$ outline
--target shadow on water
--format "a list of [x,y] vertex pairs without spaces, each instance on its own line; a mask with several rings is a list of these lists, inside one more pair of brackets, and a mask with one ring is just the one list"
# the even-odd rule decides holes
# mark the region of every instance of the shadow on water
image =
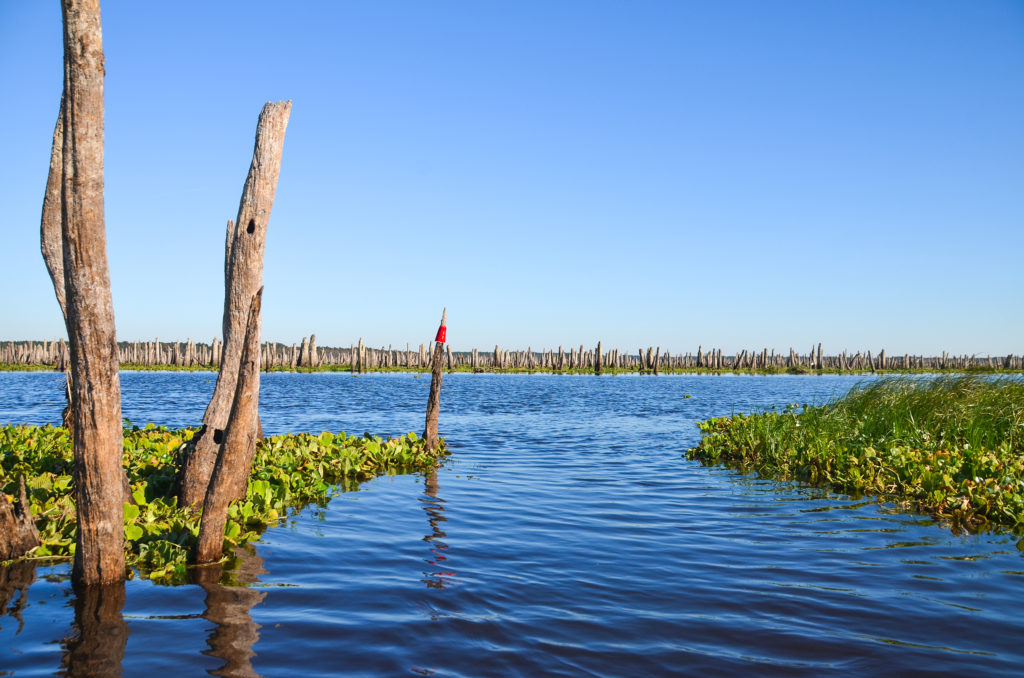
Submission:
[[448,535],[441,528],[442,523],[446,522],[444,500],[438,496],[440,488],[436,470],[432,470],[425,478],[424,497],[420,499],[427,514],[431,532],[422,538],[430,546],[431,554],[425,561],[435,569],[424,572],[424,577],[421,581],[430,588],[444,589],[454,585],[455,572],[447,571],[447,563],[448,557],[445,553],[450,547],[443,539]]
[[218,565],[197,568],[193,573],[194,580],[206,593],[205,603],[206,609],[202,617],[215,624],[207,640],[208,649],[202,653],[224,660],[225,664],[207,673],[222,677],[249,677],[258,676],[252,666],[251,660],[256,654],[252,648],[259,638],[260,625],[253,620],[250,611],[266,597],[266,593],[248,586],[259,581],[259,575],[268,574],[263,565],[263,561],[254,548],[250,546],[236,549],[231,569],[227,570]]
[[128,625],[122,613],[126,598],[125,582],[112,584],[76,587],[74,605],[75,617],[72,627],[72,634],[60,641],[65,650],[58,675],[73,677],[101,677],[122,675],[122,667],[129,631]]

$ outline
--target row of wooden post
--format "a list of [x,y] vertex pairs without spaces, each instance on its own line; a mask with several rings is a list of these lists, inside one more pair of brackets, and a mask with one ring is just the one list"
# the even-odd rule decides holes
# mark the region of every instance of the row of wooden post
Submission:
[[[509,350],[495,346],[493,351],[453,351],[446,345],[444,364],[449,371],[462,368],[478,371],[592,371],[617,370],[647,372],[700,369],[710,371],[779,371],[790,370],[856,372],[898,370],[1024,369],[1024,355],[989,356],[955,355],[928,356],[905,354],[892,356],[883,349],[874,355],[871,351],[823,355],[820,343],[804,355],[791,350],[785,354],[766,349],[744,350],[732,355],[724,354],[722,349],[698,349],[695,353],[671,354],[658,347],[650,347],[630,353],[614,349],[603,352],[599,341],[595,349],[589,351],[582,345],[565,350]],[[318,368],[328,366],[347,367],[355,373],[402,368],[428,370],[434,343],[421,344],[416,348],[387,346],[372,348],[359,341],[346,348],[318,347],[315,334],[296,343],[265,342],[261,344],[261,364],[264,370],[279,369]],[[119,358],[122,366],[157,367],[219,367],[224,344],[216,337],[211,343],[146,341],[119,342]],[[0,342],[0,364],[51,367],[58,370],[65,370],[69,360],[68,345],[62,338],[51,341]]]

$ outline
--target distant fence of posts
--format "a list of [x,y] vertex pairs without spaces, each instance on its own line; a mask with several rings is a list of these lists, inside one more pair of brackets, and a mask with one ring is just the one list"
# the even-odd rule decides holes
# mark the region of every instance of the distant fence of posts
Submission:
[[[888,355],[884,349],[873,355],[871,351],[824,356],[820,344],[804,355],[796,352],[777,353],[773,350],[747,351],[726,356],[721,349],[699,349],[694,353],[672,354],[656,346],[629,352],[614,349],[603,351],[600,342],[592,350],[583,346],[553,350],[509,350],[495,346],[493,351],[454,351],[446,344],[445,365],[448,370],[497,371],[619,371],[652,372],[683,370],[728,371],[816,371],[859,372],[883,370],[1024,370],[1024,355],[988,356],[944,354],[930,357],[909,354]],[[421,344],[416,348],[368,347],[360,341],[347,347],[318,347],[313,335],[297,343],[263,342],[261,352],[262,369],[267,370],[314,368],[347,368],[354,372],[402,369],[429,371],[433,342]],[[124,367],[219,368],[223,345],[219,338],[210,343],[145,341],[118,342],[119,360]],[[61,339],[53,341],[0,341],[0,365],[51,366],[56,370],[66,370],[69,362],[69,351],[66,341]]]

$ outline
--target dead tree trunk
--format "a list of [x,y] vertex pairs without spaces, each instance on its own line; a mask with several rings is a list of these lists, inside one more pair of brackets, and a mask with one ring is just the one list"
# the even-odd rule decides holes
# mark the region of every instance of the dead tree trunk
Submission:
[[427,406],[425,430],[423,436],[426,443],[426,449],[430,452],[436,452],[438,445],[438,421],[440,406],[440,396],[442,383],[444,348],[446,340],[446,308],[444,308],[440,325],[435,338],[435,345],[432,360],[432,376]]
[[180,506],[195,506],[204,500],[227,423],[236,389],[249,304],[257,290],[261,288],[266,233],[277,184],[285,133],[291,106],[290,102],[266,103],[259,117],[253,157],[241,198],[236,223],[228,222],[225,259],[225,300],[223,320],[223,346],[220,370],[214,392],[203,419],[203,426],[193,446],[186,450],[178,480]]
[[40,542],[37,530],[29,508],[26,491],[24,478],[22,475],[19,479],[19,497],[15,504],[10,503],[4,493],[0,491],[0,561],[18,558],[37,546]]
[[197,563],[211,562],[219,559],[222,555],[223,541],[229,503],[245,493],[257,443],[256,435],[260,378],[260,318],[262,287],[251,300],[236,388],[223,442],[220,448],[204,499],[203,511],[195,557]]
[[76,584],[110,583],[124,579],[122,467],[122,426],[116,337],[106,252],[104,208],[104,62],[98,0],[62,0],[65,69],[61,129],[61,240],[67,329],[71,356],[73,419],[75,500],[78,514],[78,527],[72,577]]
[[40,230],[41,250],[43,258],[53,284],[55,293],[63,316],[67,318],[67,308],[64,275],[62,223],[63,157],[63,119],[65,112],[65,99],[63,95],[53,136],[49,170],[43,203]]
[[[53,136],[50,164],[43,203],[40,230],[41,252],[52,282],[65,324],[67,327],[67,309],[64,270],[62,224],[63,204],[62,200],[63,184],[63,119],[65,112],[65,98],[63,94]],[[66,405],[62,412],[62,423],[73,439],[72,394],[72,373],[66,369],[65,397]]]

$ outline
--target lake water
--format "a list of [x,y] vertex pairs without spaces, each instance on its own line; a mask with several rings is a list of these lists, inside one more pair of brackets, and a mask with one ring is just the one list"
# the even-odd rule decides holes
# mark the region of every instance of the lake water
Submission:
[[[241,556],[229,586],[208,575],[194,586],[162,587],[134,579],[94,600],[72,594],[68,564],[9,573],[7,578],[31,583],[24,595],[0,589],[0,676],[71,675],[255,675],[616,676],[737,674],[1020,675],[1024,661],[1024,557],[1008,535],[957,536],[928,519],[868,501],[701,466],[681,456],[699,440],[696,420],[788,403],[822,402],[846,393],[856,377],[785,376],[584,376],[455,374],[445,376],[440,427],[453,453],[436,475],[379,478],[287,519]],[[270,374],[262,378],[261,415],[266,433],[325,430],[393,434],[422,430],[429,378],[405,374]],[[122,373],[124,415],[137,424],[196,425],[216,378],[209,373]],[[0,374],[0,424],[57,422],[64,399],[60,374]]]

